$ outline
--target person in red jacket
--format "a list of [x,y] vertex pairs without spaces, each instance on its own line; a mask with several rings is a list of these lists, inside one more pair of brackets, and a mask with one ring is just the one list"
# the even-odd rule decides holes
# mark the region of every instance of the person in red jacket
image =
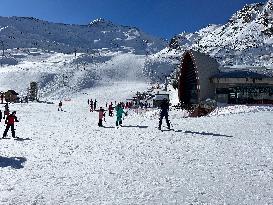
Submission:
[[5,138],[7,135],[7,133],[10,127],[11,127],[12,137],[15,138],[16,138],[15,135],[14,123],[16,122],[20,122],[17,119],[16,115],[16,111],[13,111],[12,114],[11,114],[6,118],[5,122],[6,124],[6,128],[3,134],[3,138]]
[[105,122],[105,111],[101,106],[99,110],[94,110],[98,112],[99,112],[99,120],[98,125],[99,127],[103,127],[103,123],[102,125],[103,120],[103,118]]

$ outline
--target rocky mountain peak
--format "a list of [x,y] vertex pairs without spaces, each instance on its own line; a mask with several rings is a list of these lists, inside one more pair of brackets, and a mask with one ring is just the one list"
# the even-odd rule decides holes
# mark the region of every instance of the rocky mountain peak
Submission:
[[89,25],[92,26],[113,26],[114,24],[109,20],[103,18],[100,18],[96,19],[92,21],[91,21]]
[[251,4],[245,6],[233,15],[227,23],[223,25],[210,25],[194,33],[183,33],[172,38],[169,48],[177,51],[183,52],[190,49],[197,50],[201,52],[206,53],[217,59],[221,64],[230,66],[240,64],[244,64],[258,66],[267,66],[271,67],[273,63],[273,0],[266,1],[268,2]]

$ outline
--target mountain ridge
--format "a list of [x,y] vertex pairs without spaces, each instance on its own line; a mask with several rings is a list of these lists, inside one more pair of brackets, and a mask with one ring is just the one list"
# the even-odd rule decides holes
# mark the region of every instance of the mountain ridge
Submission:
[[273,52],[272,44],[273,46],[273,27],[272,23],[273,17],[273,1],[270,0],[264,3],[257,3],[246,5],[240,10],[233,14],[226,24],[220,25],[215,25],[211,24],[193,33],[182,33],[173,37],[169,45],[169,49],[174,49],[180,53],[190,49],[196,50],[208,54],[216,59],[224,66],[232,66],[237,64],[257,66],[270,66],[273,62],[273,55],[270,54]]
[[134,53],[140,54],[153,53],[157,52],[166,46],[167,42],[161,38],[155,37],[146,33],[135,27],[117,25],[108,20],[102,19],[97,19],[86,25],[55,23],[50,22],[31,17],[18,17],[14,16],[12,17],[0,17],[0,39],[4,44],[4,49],[17,48],[31,48],[33,47],[41,49],[52,50],[56,52],[71,53],[76,50],[79,52],[87,52],[93,49],[98,49],[105,48],[128,51],[128,49]]

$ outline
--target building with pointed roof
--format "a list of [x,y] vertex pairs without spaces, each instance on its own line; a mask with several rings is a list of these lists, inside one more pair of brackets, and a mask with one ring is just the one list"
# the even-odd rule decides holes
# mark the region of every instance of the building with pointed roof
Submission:
[[220,65],[217,61],[209,56],[202,53],[195,51],[191,50],[184,53],[181,63],[181,67],[179,83],[178,87],[180,88],[178,93],[180,101],[185,104],[196,104],[208,98],[215,98],[215,85],[210,81],[210,77],[215,75],[219,73],[219,69]]

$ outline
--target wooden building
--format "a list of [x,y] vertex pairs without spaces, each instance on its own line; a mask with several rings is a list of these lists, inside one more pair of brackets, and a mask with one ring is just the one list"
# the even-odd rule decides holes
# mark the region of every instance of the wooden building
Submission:
[[13,90],[7,90],[9,91],[5,92],[5,101],[8,102],[18,102],[19,98],[18,97],[19,94],[17,93]]

